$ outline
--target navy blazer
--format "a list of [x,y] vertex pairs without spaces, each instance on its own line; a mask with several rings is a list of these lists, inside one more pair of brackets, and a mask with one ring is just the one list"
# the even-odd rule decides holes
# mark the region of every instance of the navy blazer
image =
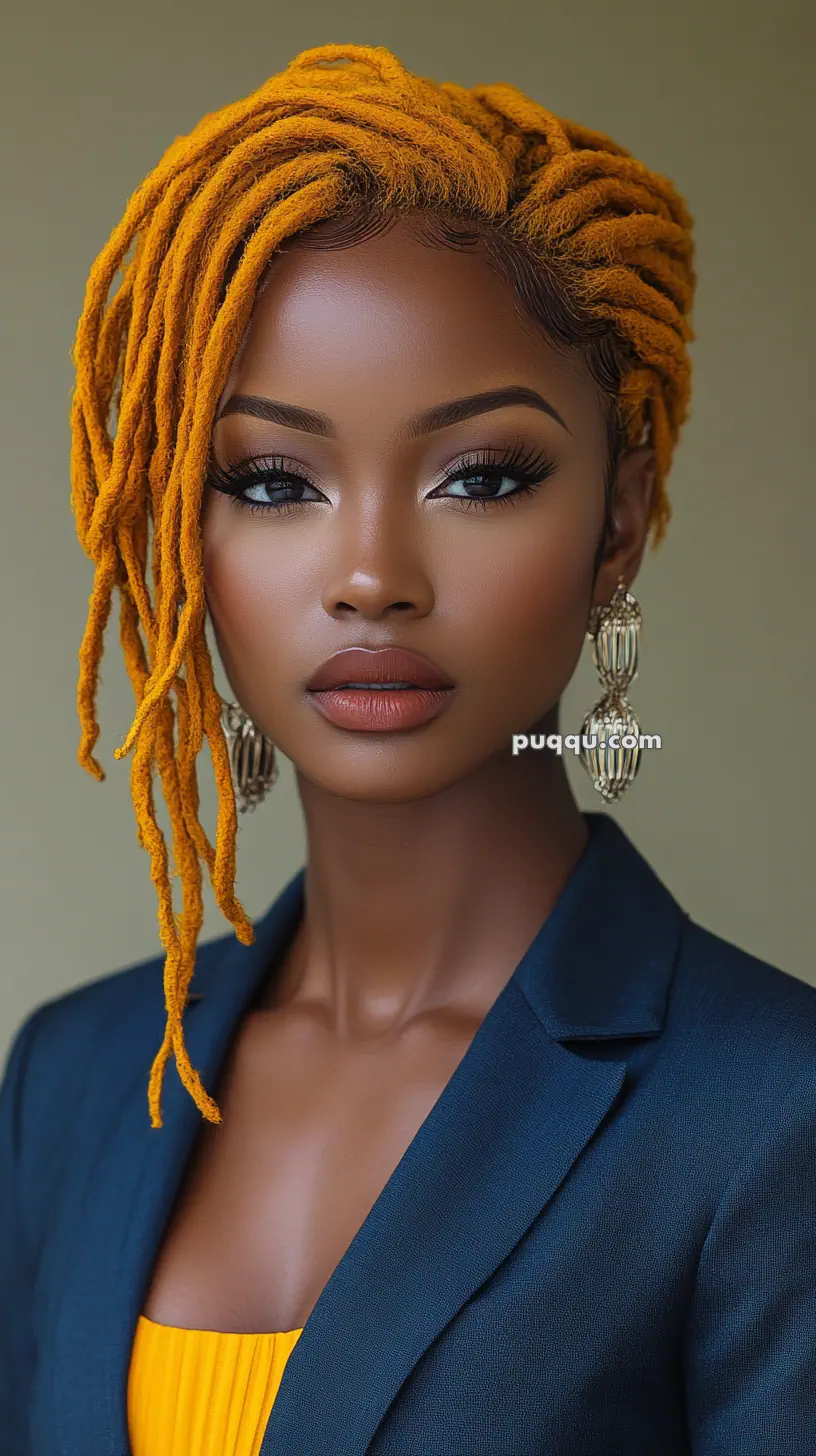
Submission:
[[[816,990],[706,931],[687,916],[622,830],[604,814],[589,814],[592,836],[569,881],[328,1282],[286,1366],[263,1441],[262,1456],[810,1456],[816,1451]],[[163,1129],[149,1126],[146,1079],[166,1022],[160,958],[62,994],[33,1012],[15,1036],[0,1093],[0,1448],[4,1456],[128,1456],[126,1396],[130,1343],[201,1116],[170,1062],[163,1085]],[[231,1036],[303,912],[302,870],[258,923],[256,945],[243,948],[232,934],[201,946],[185,1026],[190,1057],[213,1096]]]

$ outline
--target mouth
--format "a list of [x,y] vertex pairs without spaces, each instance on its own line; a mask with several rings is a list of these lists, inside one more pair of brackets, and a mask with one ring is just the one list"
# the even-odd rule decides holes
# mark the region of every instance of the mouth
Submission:
[[322,665],[307,683],[307,698],[321,715],[336,726],[355,731],[390,733],[420,727],[434,719],[450,703],[456,691],[454,682],[439,666],[426,657],[400,648],[373,649],[355,648],[341,651]]

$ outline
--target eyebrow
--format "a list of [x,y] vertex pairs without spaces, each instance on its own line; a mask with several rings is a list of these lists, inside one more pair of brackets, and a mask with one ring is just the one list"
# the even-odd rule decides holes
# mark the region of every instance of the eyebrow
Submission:
[[[513,385],[487,391],[431,407],[412,417],[399,432],[401,438],[415,438],[456,424],[478,415],[514,405],[528,405],[546,413],[571,434],[563,418],[547,400],[535,390],[522,386]],[[336,428],[328,416],[308,409],[259,396],[236,394],[228,400],[217,417],[218,421],[231,413],[240,413],[322,437],[336,438]]]

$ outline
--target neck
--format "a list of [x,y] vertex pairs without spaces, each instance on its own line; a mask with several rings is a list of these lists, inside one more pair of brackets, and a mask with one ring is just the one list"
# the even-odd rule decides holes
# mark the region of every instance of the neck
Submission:
[[304,917],[276,986],[276,1002],[317,1002],[336,1035],[372,1035],[398,1029],[425,1012],[451,1012],[480,1021],[510,976],[554,904],[586,844],[590,831],[575,801],[561,760],[549,750],[514,758],[498,757],[439,795],[410,803],[374,804],[337,798],[299,775],[298,784],[305,817],[308,846]]

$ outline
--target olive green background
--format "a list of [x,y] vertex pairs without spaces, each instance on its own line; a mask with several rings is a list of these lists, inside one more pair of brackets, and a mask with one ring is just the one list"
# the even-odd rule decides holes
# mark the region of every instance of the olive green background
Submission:
[[[699,283],[694,401],[669,484],[676,512],[665,544],[648,559],[635,587],[644,612],[641,670],[630,696],[644,730],[663,734],[664,749],[647,754],[638,781],[614,813],[686,909],[715,932],[816,984],[814,952],[814,542],[816,538],[812,454],[813,102],[814,8],[777,1],[647,3],[643,0],[503,0],[415,0],[410,6],[373,3],[147,0],[126,8],[96,0],[17,6],[5,20],[0,92],[2,165],[2,531],[0,535],[1,759],[0,864],[0,1052],[29,1008],[69,988],[160,951],[148,859],[137,844],[126,763],[111,758],[131,722],[133,703],[112,618],[103,666],[101,755],[109,778],[100,786],[76,765],[75,665],[93,573],[77,542],[69,502],[70,349],[89,267],[124,210],[129,196],[169,143],[206,113],[246,94],[306,46],[345,41],[387,45],[414,71],[466,84],[510,80],[557,113],[609,133],[680,186],[697,220]],[[239,889],[251,914],[261,914],[302,859],[305,844],[290,764],[268,802],[241,823]],[[563,730],[576,730],[597,689],[587,651],[564,703]],[[579,765],[574,775],[583,808],[603,807]],[[211,826],[215,801],[206,760],[202,762],[203,803]],[[229,929],[208,899],[207,938]]]

